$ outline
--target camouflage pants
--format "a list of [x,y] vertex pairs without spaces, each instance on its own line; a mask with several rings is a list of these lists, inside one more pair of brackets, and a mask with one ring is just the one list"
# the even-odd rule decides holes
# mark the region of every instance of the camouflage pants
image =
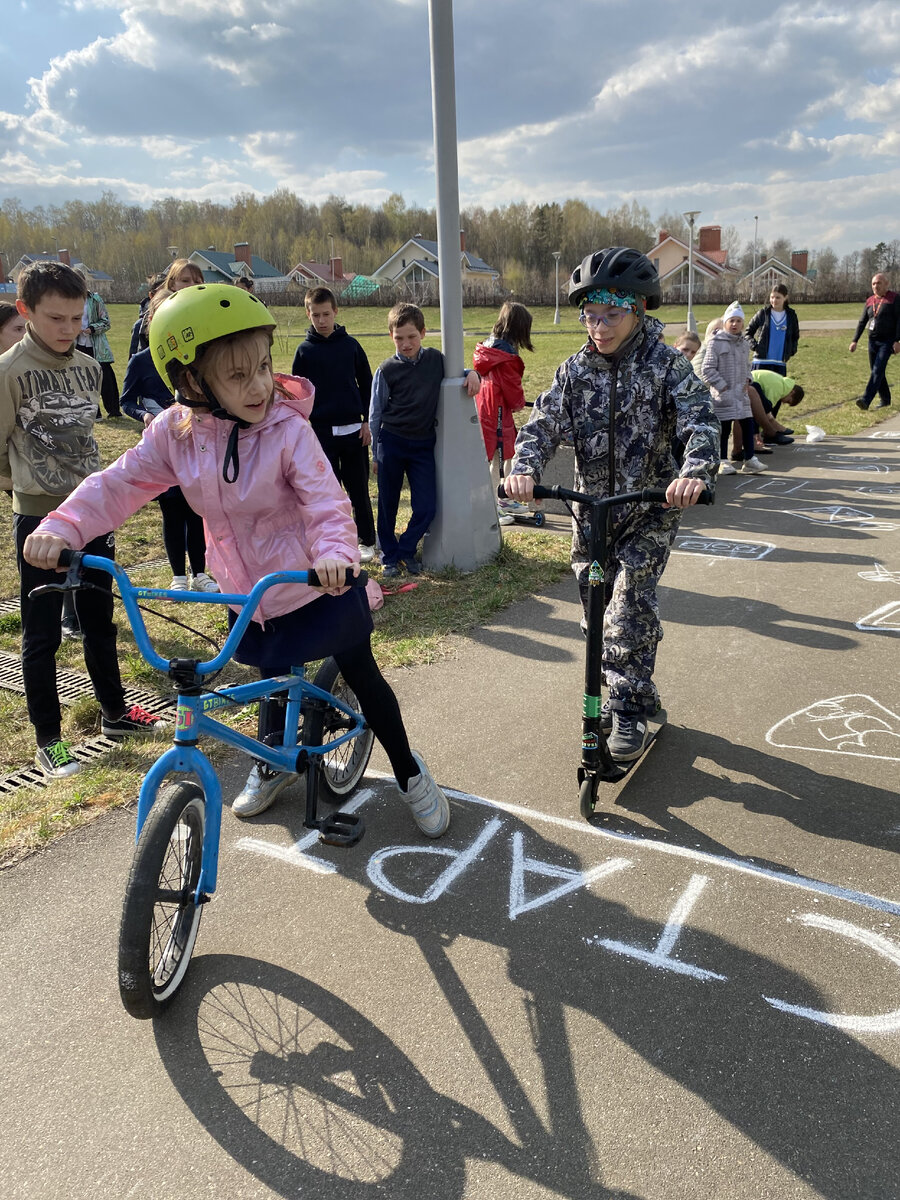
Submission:
[[[667,561],[680,518],[679,511],[652,508],[633,515],[616,532],[609,550],[605,579],[607,605],[604,618],[602,656],[603,680],[613,708],[627,712],[654,711],[658,705],[658,694],[653,679],[657,646],[663,635],[659,614],[656,587]],[[573,539],[572,564],[586,612],[589,583],[588,547],[576,525]]]

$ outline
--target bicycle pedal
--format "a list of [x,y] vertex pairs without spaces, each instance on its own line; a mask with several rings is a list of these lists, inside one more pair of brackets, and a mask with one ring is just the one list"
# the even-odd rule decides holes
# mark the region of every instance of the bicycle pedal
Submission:
[[318,823],[320,841],[330,845],[349,847],[357,843],[363,836],[365,832],[365,825],[362,818],[354,814],[337,811]]

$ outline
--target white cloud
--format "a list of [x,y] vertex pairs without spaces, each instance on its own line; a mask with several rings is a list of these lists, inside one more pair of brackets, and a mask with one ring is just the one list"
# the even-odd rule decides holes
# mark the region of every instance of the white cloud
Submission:
[[[758,211],[773,230],[812,245],[832,237],[840,250],[892,231],[900,125],[900,5],[887,0],[852,9],[840,0],[776,0],[760,10],[723,9],[720,0],[696,0],[689,15],[668,0],[648,0],[639,8],[597,0],[570,0],[551,8],[532,0],[494,0],[488,14],[480,0],[457,0],[455,7],[461,202],[485,205],[580,198],[604,207],[633,199],[655,211],[698,206],[706,219],[743,226]],[[85,41],[52,55],[30,79],[19,80],[21,102],[0,113],[0,159],[4,183],[28,203],[82,196],[105,187],[141,201],[170,192],[225,200],[240,189],[262,194],[285,185],[312,202],[338,192],[354,202],[380,203],[392,190],[428,207],[434,202],[427,16],[424,0],[322,4],[299,0],[73,0]]]

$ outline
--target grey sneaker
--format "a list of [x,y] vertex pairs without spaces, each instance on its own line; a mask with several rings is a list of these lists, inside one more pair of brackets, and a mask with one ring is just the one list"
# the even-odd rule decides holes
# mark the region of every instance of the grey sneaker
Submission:
[[607,735],[611,732],[613,725],[613,720],[609,697],[602,703],[600,712],[601,728],[602,732]]
[[742,468],[742,473],[758,474],[766,472],[767,468],[759,459],[755,454],[751,458],[744,460]]
[[612,731],[608,741],[608,746],[611,757],[616,761],[627,762],[639,757],[645,748],[649,737],[649,729],[646,715],[613,711],[612,716]]
[[270,807],[280,792],[299,777],[293,772],[275,772],[260,762],[255,762],[242,791],[232,803],[232,812],[239,817],[249,817],[257,815]]
[[43,747],[38,747],[35,757],[35,762],[42,772],[47,776],[55,778],[65,777],[78,772],[81,768],[81,763],[71,755],[69,748],[70,743],[63,740],[58,740]]
[[435,782],[418,752],[412,751],[412,756],[420,770],[419,774],[408,779],[407,790],[398,789],[404,800],[409,806],[417,826],[427,837],[436,838],[444,834],[449,827],[450,819],[449,804],[445,795]]

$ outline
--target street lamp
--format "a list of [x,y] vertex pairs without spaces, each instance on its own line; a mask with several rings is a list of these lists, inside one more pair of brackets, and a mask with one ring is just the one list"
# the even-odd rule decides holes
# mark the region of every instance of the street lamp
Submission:
[[555,261],[555,289],[556,301],[555,312],[553,322],[556,325],[560,324],[559,293],[559,264],[561,256],[561,251],[553,251],[552,255]]
[[689,224],[688,285],[687,316],[686,331],[697,334],[697,326],[693,311],[693,249],[695,221],[700,214],[698,210],[683,213]]

